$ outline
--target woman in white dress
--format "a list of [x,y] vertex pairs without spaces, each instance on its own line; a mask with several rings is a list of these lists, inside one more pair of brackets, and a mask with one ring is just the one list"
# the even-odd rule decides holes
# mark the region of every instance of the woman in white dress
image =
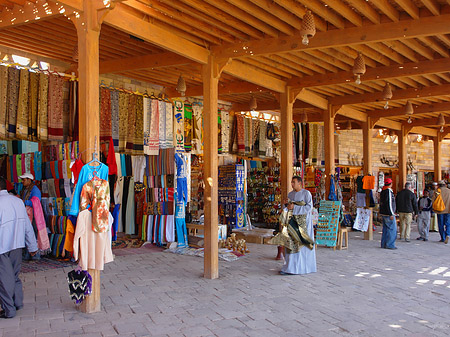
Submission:
[[294,176],[291,182],[293,190],[288,195],[288,204],[287,208],[291,210],[293,215],[290,221],[295,221],[295,215],[306,215],[306,231],[309,238],[302,238],[301,240],[304,244],[297,253],[288,249],[285,249],[285,262],[279,274],[304,274],[316,272],[316,257],[314,244],[310,244],[304,239],[308,239],[314,242],[314,231],[312,221],[312,212],[313,204],[311,192],[303,188],[303,183],[301,178],[297,176]]

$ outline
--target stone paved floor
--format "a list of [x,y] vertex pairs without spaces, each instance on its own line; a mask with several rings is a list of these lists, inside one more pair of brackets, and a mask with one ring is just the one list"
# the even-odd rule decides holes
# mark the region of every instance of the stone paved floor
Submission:
[[250,245],[251,253],[235,262],[220,262],[220,277],[217,281],[202,278],[203,262],[202,258],[155,252],[146,254],[118,256],[102,274],[102,312],[89,315],[78,312],[68,296],[65,276],[70,268],[24,274],[25,306],[14,319],[0,321],[0,337],[29,336],[215,336],[315,336],[444,336],[450,335],[450,245],[437,242],[438,234],[432,232],[430,242],[398,242],[398,251],[379,249],[379,234],[375,235],[375,241],[362,241],[362,233],[352,231],[349,250],[337,251],[320,247],[317,254],[318,272],[305,276],[282,276],[277,273],[282,264],[274,259],[276,247],[265,245]]

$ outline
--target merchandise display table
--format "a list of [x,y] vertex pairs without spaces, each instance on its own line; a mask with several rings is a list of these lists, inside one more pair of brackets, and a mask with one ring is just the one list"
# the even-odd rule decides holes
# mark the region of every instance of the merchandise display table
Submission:
[[238,229],[233,229],[232,232],[236,234],[236,238],[239,239],[244,239],[248,243],[255,243],[262,244],[267,243],[268,240],[273,237],[273,229],[259,228],[254,228],[250,230],[248,230],[245,228],[240,228]]

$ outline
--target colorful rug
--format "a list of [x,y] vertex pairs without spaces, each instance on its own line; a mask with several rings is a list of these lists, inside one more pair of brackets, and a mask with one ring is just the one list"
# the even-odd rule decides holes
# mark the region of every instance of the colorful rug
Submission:
[[44,257],[39,260],[24,261],[22,262],[21,271],[22,273],[26,273],[42,271],[53,269],[76,266],[76,263],[72,262],[68,260],[59,260],[47,258]]
[[132,238],[128,236],[123,236],[125,237],[118,237],[116,241],[112,242],[112,249],[131,248],[140,248],[144,243],[145,242],[137,238]]

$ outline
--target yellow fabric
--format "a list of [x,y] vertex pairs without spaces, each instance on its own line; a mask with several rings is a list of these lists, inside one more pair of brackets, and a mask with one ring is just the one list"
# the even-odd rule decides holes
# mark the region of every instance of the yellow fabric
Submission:
[[65,236],[66,234],[66,237],[64,245],[64,249],[70,252],[73,252],[73,246],[75,229],[72,222],[68,218],[67,222],[66,231]]
[[435,192],[436,196],[435,199],[433,202],[433,210],[437,212],[441,212],[445,210],[446,207],[441,194],[441,189],[439,189]]

